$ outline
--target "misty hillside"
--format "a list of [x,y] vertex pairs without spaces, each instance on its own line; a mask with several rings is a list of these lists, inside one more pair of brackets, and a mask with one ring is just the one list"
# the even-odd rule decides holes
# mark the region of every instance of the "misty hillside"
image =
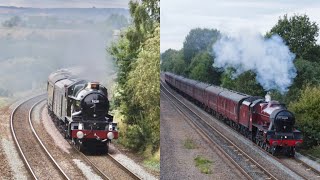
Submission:
[[17,92],[38,88],[44,88],[46,80],[49,74],[57,69],[66,68],[74,68],[81,69],[86,79],[102,81],[109,81],[104,83],[108,87],[115,76],[116,70],[112,58],[107,54],[106,49],[110,43],[115,39],[114,33],[129,24],[129,17],[128,10],[122,9],[75,8],[53,9],[22,8],[8,7],[0,7],[0,96],[10,96]]

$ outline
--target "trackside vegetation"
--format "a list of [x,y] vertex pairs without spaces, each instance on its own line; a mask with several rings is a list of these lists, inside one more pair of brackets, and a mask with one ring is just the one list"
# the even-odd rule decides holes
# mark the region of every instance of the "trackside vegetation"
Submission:
[[129,1],[130,12],[132,19],[132,23],[127,29],[123,29],[119,38],[108,50],[114,58],[118,68],[117,84],[114,97],[113,107],[121,113],[122,120],[122,124],[120,136],[121,138],[120,143],[126,147],[134,151],[142,153],[151,160],[145,163],[149,166],[159,167],[160,153],[160,82],[159,84],[160,71],[160,4],[159,0],[144,0],[140,1]]

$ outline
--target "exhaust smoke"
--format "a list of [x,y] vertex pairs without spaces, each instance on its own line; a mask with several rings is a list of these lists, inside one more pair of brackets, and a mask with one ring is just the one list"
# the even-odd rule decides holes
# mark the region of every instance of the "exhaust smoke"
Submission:
[[225,69],[230,67],[235,69],[234,77],[236,77],[244,72],[251,70],[256,74],[256,79],[266,91],[273,90],[271,89],[277,90],[282,94],[288,91],[288,87],[293,83],[293,79],[297,76],[295,65],[294,67],[293,61],[295,58],[295,54],[293,54],[285,44],[282,38],[278,35],[274,35],[269,38],[264,38],[261,34],[255,33],[249,33],[247,32],[235,37],[222,36],[213,46],[213,52],[215,56],[215,61],[213,66],[223,68]]

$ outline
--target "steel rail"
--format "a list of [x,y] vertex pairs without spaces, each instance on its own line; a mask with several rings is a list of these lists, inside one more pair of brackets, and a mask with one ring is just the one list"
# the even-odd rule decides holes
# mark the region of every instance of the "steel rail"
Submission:
[[42,102],[46,100],[44,99],[43,99],[39,101],[33,105],[29,111],[29,124],[33,133],[36,138],[38,142],[41,146],[44,151],[56,168],[65,179],[70,180],[70,179],[64,171],[53,157],[43,143],[39,137],[33,126],[32,121],[32,112],[35,107]]
[[116,160],[114,156],[108,153],[108,157],[110,157],[110,159],[114,162],[123,170],[129,174],[132,178],[137,180],[141,180],[141,178],[137,175],[122,164],[117,160]]
[[[197,117],[199,119],[203,122],[213,130],[221,137],[225,140],[231,145],[237,149],[237,150],[254,164],[260,169],[268,176],[271,178],[269,179],[277,179],[274,175],[267,170],[265,168],[252,158],[240,148],[231,141],[218,130],[214,127],[209,124],[200,117],[197,113],[192,110],[184,103],[180,100],[174,95],[164,86],[162,82],[161,83],[161,87],[166,90],[167,93],[169,93],[171,97],[172,97],[184,107]],[[241,166],[236,165],[236,166],[241,168],[242,170],[238,169],[243,172],[243,171],[247,173]],[[161,91],[165,93],[163,90]],[[180,109],[180,111],[184,111],[182,110]],[[169,98],[171,99],[170,96]]]
[[11,133],[13,137],[15,144],[19,151],[18,151],[20,156],[22,157],[23,161],[23,162],[27,168],[27,169],[32,176],[33,178],[37,180],[37,178],[34,172],[34,171],[28,161],[24,153],[23,152],[19,142],[15,133],[14,127],[13,124],[13,117],[19,107],[20,107],[24,104],[33,99],[38,98],[42,95],[37,95],[39,96],[32,97],[18,104],[11,113],[10,118],[10,125]]

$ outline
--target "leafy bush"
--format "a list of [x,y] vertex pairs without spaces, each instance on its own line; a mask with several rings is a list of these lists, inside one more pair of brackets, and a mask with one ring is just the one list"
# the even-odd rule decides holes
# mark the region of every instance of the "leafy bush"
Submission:
[[296,119],[296,123],[299,128],[303,133],[304,137],[304,144],[305,144],[307,148],[320,144],[320,86],[310,87],[312,86],[307,86],[302,90],[301,97],[297,100],[299,101],[294,102],[289,105],[289,109],[293,111],[295,113]]

